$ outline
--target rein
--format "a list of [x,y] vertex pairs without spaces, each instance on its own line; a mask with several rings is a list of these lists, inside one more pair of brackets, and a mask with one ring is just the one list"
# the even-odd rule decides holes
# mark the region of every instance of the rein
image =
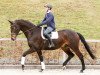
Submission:
[[[24,34],[25,33],[33,29],[34,29],[34,27],[29,29],[25,31],[24,30]],[[23,34],[23,33],[23,32],[18,34],[19,35]]]

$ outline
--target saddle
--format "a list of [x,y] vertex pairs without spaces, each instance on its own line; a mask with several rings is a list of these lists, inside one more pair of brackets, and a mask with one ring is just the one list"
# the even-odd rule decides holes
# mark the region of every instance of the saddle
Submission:
[[[53,32],[49,33],[51,39],[58,39],[58,32],[54,30]],[[41,32],[41,36],[43,39],[47,39],[45,35],[44,36],[44,32],[46,28],[47,27],[42,27]]]

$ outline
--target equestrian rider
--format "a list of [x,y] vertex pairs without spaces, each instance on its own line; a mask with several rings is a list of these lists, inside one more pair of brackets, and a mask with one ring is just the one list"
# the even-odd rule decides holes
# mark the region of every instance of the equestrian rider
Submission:
[[45,25],[47,25],[47,28],[44,32],[44,34],[47,38],[49,42],[49,47],[54,47],[54,45],[51,38],[50,37],[49,33],[55,30],[55,25],[54,16],[51,10],[52,9],[52,5],[48,4],[47,4],[43,7],[45,7],[47,11],[46,12],[45,16],[43,20],[40,24],[36,25],[39,27]]

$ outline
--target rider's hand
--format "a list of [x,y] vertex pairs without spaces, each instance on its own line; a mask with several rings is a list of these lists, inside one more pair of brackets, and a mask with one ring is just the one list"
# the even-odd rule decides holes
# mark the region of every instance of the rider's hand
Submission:
[[40,25],[37,25],[37,27],[40,27]]
[[37,24],[37,27],[40,27],[41,26],[41,22],[40,24]]

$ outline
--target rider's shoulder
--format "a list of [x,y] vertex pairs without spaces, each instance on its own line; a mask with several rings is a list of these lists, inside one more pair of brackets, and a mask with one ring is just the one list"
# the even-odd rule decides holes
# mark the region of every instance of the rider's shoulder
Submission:
[[47,15],[53,16],[53,14],[54,13],[51,12],[47,13]]

